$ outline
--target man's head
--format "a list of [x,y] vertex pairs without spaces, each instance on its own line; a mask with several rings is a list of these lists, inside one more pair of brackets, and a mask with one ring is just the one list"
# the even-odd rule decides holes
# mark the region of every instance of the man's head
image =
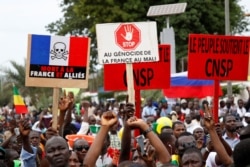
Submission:
[[187,101],[184,99],[182,99],[181,102],[181,107],[185,109],[186,107],[187,109]]
[[196,140],[204,137],[204,129],[200,126],[196,126],[198,127],[195,127],[193,131],[193,135],[195,139]]
[[178,115],[179,114],[181,113],[181,106],[179,105],[175,105],[174,109]]
[[176,148],[178,149],[178,153],[180,156],[181,158],[183,154],[188,148],[192,148],[196,147],[196,143],[195,139],[191,133],[187,132],[183,132],[183,134],[182,132],[176,142]]
[[194,108],[194,102],[193,101],[189,101],[188,104],[188,108],[191,110],[195,109]]
[[176,139],[174,135],[166,132],[162,132],[159,136],[160,139],[165,146],[168,150],[169,154],[171,155],[176,153],[176,146],[175,148]]
[[80,167],[80,163],[77,155],[74,151],[71,151],[70,157],[69,160],[69,167]]
[[90,146],[89,145],[89,144],[86,140],[82,139],[78,139],[74,141],[73,146],[73,151],[75,151],[77,155],[80,162],[83,162],[84,159]]
[[237,103],[239,108],[242,108],[244,105],[244,101],[242,99],[238,99]]
[[179,137],[179,135],[185,131],[185,127],[183,123],[179,121],[175,121],[172,126],[174,136],[177,138]]
[[29,139],[30,141],[32,146],[37,147],[39,146],[40,142],[40,133],[36,131],[31,131],[29,135]]
[[92,115],[91,114],[88,118],[88,121],[89,125],[95,125],[96,123],[96,118]]
[[151,107],[153,103],[153,99],[152,98],[148,98],[147,101],[147,106]]
[[227,132],[235,132],[236,130],[236,119],[234,115],[226,114],[228,115],[225,115],[223,119],[224,125],[225,128]]
[[53,136],[47,141],[45,147],[46,157],[50,165],[50,166],[57,167],[65,167],[68,163],[70,155],[69,149],[67,143],[65,139],[59,136]]
[[190,148],[186,150],[183,155],[181,159],[182,167],[190,167],[188,166],[197,167],[201,167],[203,166],[203,162],[202,155],[199,149],[195,148]]
[[226,104],[224,100],[222,100],[219,102],[220,108],[224,108]]
[[250,165],[250,159],[248,158],[250,154],[250,139],[245,139],[241,141],[239,141],[241,142],[237,144],[234,149],[233,153],[234,167],[247,167],[245,166]]
[[185,122],[188,124],[190,124],[192,120],[190,113],[189,115],[188,113],[185,117]]

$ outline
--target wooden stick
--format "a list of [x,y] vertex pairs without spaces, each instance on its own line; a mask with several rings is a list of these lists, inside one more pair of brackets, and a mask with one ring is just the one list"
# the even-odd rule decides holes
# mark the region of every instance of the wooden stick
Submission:
[[126,64],[126,68],[127,82],[127,88],[129,97],[128,102],[135,104],[135,96],[134,83],[133,72],[133,68],[132,64]]
[[57,131],[57,125],[58,117],[57,119],[58,115],[58,110],[59,94],[59,88],[53,88],[53,100],[52,115],[53,113],[52,122],[52,128],[56,129]]

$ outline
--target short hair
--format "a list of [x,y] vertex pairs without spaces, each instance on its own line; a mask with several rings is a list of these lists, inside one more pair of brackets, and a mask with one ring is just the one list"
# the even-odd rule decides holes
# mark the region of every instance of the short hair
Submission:
[[235,146],[233,153],[233,158],[235,167],[247,167],[245,166],[250,165],[250,159],[248,158],[247,158],[250,154],[250,139],[245,139],[241,141]]
[[236,120],[236,117],[232,114],[230,113],[228,113],[224,115],[223,118],[223,123],[227,122],[226,121],[226,118],[230,116],[231,116],[235,117]]
[[193,138],[193,134],[192,134],[189,132],[185,131],[184,133],[183,131],[177,139],[175,143],[176,148],[180,147],[179,146],[178,140],[182,137],[185,136],[192,136]]
[[[48,139],[45,145],[45,153],[47,150],[48,144],[53,140],[61,140],[64,145],[67,146],[68,146],[67,141],[62,137],[60,136],[53,136],[49,139]],[[70,149],[68,147],[66,148]]]
[[[183,154],[184,156],[186,154],[197,153],[202,163],[203,159],[201,152],[198,148],[194,147],[190,147],[192,148],[189,148],[186,150],[185,151]],[[182,157],[183,157],[183,156],[182,155]]]
[[174,129],[177,124],[179,125],[183,125],[184,127],[184,123],[180,121],[175,121],[172,126],[173,131]]
[[173,140],[172,137],[173,134],[166,132],[162,132],[159,136],[159,137],[163,144],[164,143],[171,142]]
[[89,144],[88,141],[84,140],[86,139],[79,138],[77,139],[73,142],[73,150],[77,149],[76,148],[76,143],[79,141],[83,141]]
[[185,131],[186,132],[182,132],[179,136],[179,137],[186,136],[192,136],[194,135],[189,132]]

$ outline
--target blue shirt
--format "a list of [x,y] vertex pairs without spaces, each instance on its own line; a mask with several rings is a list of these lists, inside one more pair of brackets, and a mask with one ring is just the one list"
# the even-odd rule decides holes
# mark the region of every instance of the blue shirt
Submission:
[[228,144],[231,148],[233,151],[235,147],[239,142],[240,142],[240,140],[238,136],[238,135],[237,133],[237,137],[233,139],[228,137],[226,132],[222,137],[223,137],[223,138]]
[[31,147],[33,151],[33,153],[30,153],[28,152],[22,148],[20,156],[21,163],[21,167],[37,167],[36,160],[37,148],[32,146]]

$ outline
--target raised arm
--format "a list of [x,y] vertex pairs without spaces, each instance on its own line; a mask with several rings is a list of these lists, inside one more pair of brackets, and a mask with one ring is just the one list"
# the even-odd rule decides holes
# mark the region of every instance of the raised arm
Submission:
[[134,117],[132,118],[130,118],[127,122],[130,127],[135,127],[140,128],[143,132],[144,136],[149,139],[150,143],[155,149],[158,160],[159,161],[164,164],[170,162],[171,157],[169,153],[164,145],[158,137],[152,130],[146,122],[141,119],[138,119]]
[[[58,107],[60,111],[59,119],[58,122],[59,128],[59,132],[60,136],[63,136],[63,133],[64,125],[70,122],[71,122],[71,111],[73,107],[74,98],[74,94],[71,92],[70,91],[66,97],[66,93],[64,90],[64,96],[60,99]],[[65,120],[65,115],[67,111],[67,115]]]
[[215,161],[217,165],[221,165],[222,164],[226,166],[231,165],[233,162],[232,158],[229,156],[218,135],[215,128],[213,119],[211,115],[211,112],[207,105],[205,105],[205,117],[204,115],[205,120],[204,122],[207,129],[210,135],[211,140],[213,144],[214,149],[217,154],[215,157]]
[[103,113],[101,120],[101,122],[102,126],[101,126],[100,130],[95,138],[95,139],[85,157],[83,164],[86,167],[94,167],[99,155],[100,155],[104,140],[105,140],[106,135],[108,135],[108,132],[111,127],[116,123],[117,123],[117,118],[116,114],[110,111],[106,111],[108,112]]

